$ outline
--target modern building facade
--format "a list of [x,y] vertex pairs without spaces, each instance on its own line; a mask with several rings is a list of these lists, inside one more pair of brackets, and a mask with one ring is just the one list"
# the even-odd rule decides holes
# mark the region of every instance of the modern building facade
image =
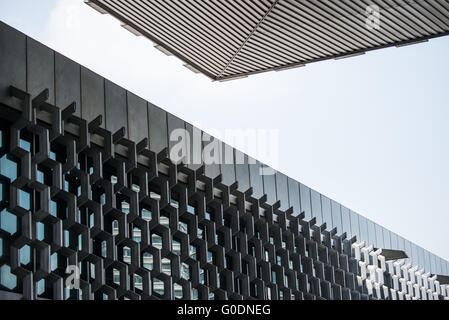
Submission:
[[[398,235],[352,211],[337,202],[278,172],[273,175],[262,175],[265,165],[213,138],[196,150],[189,144],[191,154],[204,151],[210,143],[219,143],[220,150],[231,150],[234,158],[243,156],[244,164],[215,163],[206,165],[186,165],[169,160],[170,134],[177,129],[186,129],[192,138],[200,130],[8,26],[0,22],[0,118],[1,130],[0,159],[0,299],[311,299],[364,300],[373,299],[449,299],[448,281],[449,263]],[[66,268],[77,265],[80,272],[80,288],[66,288]]]

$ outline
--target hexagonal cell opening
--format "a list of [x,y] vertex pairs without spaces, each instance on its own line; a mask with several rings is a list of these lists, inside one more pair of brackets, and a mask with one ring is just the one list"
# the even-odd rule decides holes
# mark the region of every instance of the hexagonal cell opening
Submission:
[[142,208],[141,211],[141,215],[142,219],[146,220],[147,221],[151,221],[152,219],[152,215],[151,210],[150,210],[146,208]]
[[9,265],[4,265],[0,267],[0,284],[10,290],[12,290],[16,288],[17,284],[17,277],[13,274],[11,273],[11,269]]
[[31,247],[28,245],[24,245],[19,251],[20,263],[25,266],[29,264],[31,261]]
[[153,270],[153,255],[147,252],[144,252],[142,256],[143,264],[142,262],[143,267],[150,271]]
[[136,289],[143,290],[143,279],[140,275],[136,274],[134,274],[134,286]]
[[154,293],[160,296],[163,296],[165,291],[164,284],[165,283],[161,280],[157,278],[153,278],[152,285],[153,293]]
[[123,262],[124,262],[128,264],[132,263],[131,262],[131,249],[129,247],[125,246],[124,248],[123,246]]
[[169,259],[165,258],[164,257],[161,261],[162,267],[162,273],[164,273],[170,276],[171,276],[171,261]]
[[17,232],[17,220],[18,220],[17,216],[16,216],[5,209],[0,213],[0,228],[5,231],[11,234],[13,234]]
[[183,297],[183,289],[181,285],[177,283],[174,283],[173,287],[174,297],[176,299],[182,299]]
[[152,246],[158,249],[162,249],[162,237],[155,233],[154,232],[151,236],[151,242]]
[[136,242],[140,243],[142,239],[141,240],[142,233],[141,229],[137,227],[134,227],[133,230],[133,240]]

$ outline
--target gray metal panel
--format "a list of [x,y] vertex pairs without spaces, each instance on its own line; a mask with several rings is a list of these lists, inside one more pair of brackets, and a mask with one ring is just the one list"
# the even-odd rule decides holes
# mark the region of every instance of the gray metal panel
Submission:
[[430,255],[429,251],[425,250],[424,251],[424,264],[425,272],[430,272],[431,268],[430,257]]
[[185,127],[188,134],[188,138],[190,142],[190,155],[188,167],[194,170],[198,169],[202,163],[202,134],[201,130],[186,122]]
[[261,164],[253,158],[248,156],[249,166],[250,180],[250,184],[253,189],[253,193],[254,197],[259,198],[264,195],[263,182],[262,176],[261,176],[260,172]]
[[54,57],[54,51],[33,39],[27,37],[27,84],[28,92],[35,96],[42,92],[42,91],[49,88],[49,97],[47,101],[52,104],[54,104],[55,90],[55,85],[54,81],[55,77],[54,68],[55,64]]
[[388,229],[384,228],[383,229],[383,234],[384,244],[384,248],[390,249],[392,248],[391,241],[391,233]]
[[413,258],[413,263],[414,265],[418,265],[419,263],[419,259],[417,245],[412,242],[411,243]]
[[398,237],[396,233],[392,232],[390,232],[391,240],[391,249],[394,249],[398,250],[399,248],[398,241]]
[[349,209],[343,206],[341,206],[341,210],[342,220],[343,229],[342,231],[347,233],[348,238],[350,238],[352,237],[351,226],[351,221],[350,216]]
[[359,215],[355,212],[351,210],[350,211],[351,227],[351,231],[353,236],[357,236],[357,239],[360,239],[361,237],[359,221]]
[[[185,124],[183,120],[167,112],[168,139],[169,149],[169,154],[172,155],[172,147],[183,144],[184,148],[183,150],[186,150],[187,144],[185,133]],[[176,129],[180,129],[183,131],[179,131],[180,135],[177,134],[178,130]],[[176,157],[182,156],[179,152]],[[169,157],[173,160],[172,156]]]
[[322,195],[321,196],[321,203],[323,219],[323,222],[327,224],[327,229],[330,230],[331,230],[333,225],[331,208],[331,204],[330,199]]
[[233,184],[236,180],[234,160],[234,149],[229,145],[223,142],[220,143],[221,146],[220,153],[222,161],[221,163],[221,167],[222,179],[223,183],[229,185]]
[[56,101],[56,105],[62,109],[68,106],[75,101],[77,107],[74,115],[81,116],[81,86],[80,65],[73,61],[58,53],[55,53],[55,83]]
[[289,203],[290,207],[293,207],[294,213],[292,214],[297,215],[301,213],[300,198],[299,187],[299,183],[293,179],[289,178],[288,179],[289,200]]
[[247,191],[250,187],[250,178],[248,161],[248,156],[242,152],[236,149],[234,149],[235,163],[236,179],[238,182],[238,190],[243,192]]
[[311,219],[312,217],[311,201],[310,188],[309,188],[301,183],[300,184],[300,197],[301,207],[301,211],[305,213],[305,218],[307,219]]
[[317,225],[319,225],[319,226],[323,224],[323,219],[321,205],[321,194],[318,192],[312,189],[310,189],[311,198],[311,202],[312,216],[316,217]]
[[360,236],[360,240],[364,241],[368,244],[369,243],[369,239],[367,223],[367,219],[364,217],[360,215],[359,218]]
[[411,246],[411,242],[409,240],[405,239],[404,238],[405,247],[405,251],[409,257],[409,262],[413,264],[414,259],[413,258],[413,254]]
[[108,80],[105,80],[105,97],[106,129],[114,133],[123,127],[127,127],[127,111],[126,90]]
[[441,258],[437,256],[436,257],[436,263],[437,269],[436,273],[438,274],[442,274],[441,262]]
[[288,184],[287,176],[286,175],[279,172],[277,172],[276,175],[276,181],[277,199],[281,201],[281,205],[280,209],[282,210],[286,210],[290,207],[289,205]]
[[333,200],[331,200],[332,220],[333,224],[332,226],[337,228],[337,233],[340,234],[344,233],[344,231],[342,227],[341,206],[339,203]]
[[26,36],[18,32],[0,21],[0,98],[0,102],[13,106],[19,106],[20,102],[16,99],[10,97],[8,89],[11,85],[26,91]]
[[368,219],[367,220],[368,238],[368,244],[371,245],[377,246],[376,236],[375,223],[372,221]]
[[[127,92],[128,106],[128,130],[129,138],[137,143],[143,139],[148,137],[148,109],[147,102],[133,93]],[[184,126],[181,128],[184,129]]]
[[380,248],[384,248],[384,242],[383,231],[381,226],[377,224],[375,224],[376,231],[376,235],[377,247]]
[[418,246],[418,257],[420,269],[421,268],[425,266],[424,252],[424,249],[423,248]]
[[430,255],[431,269],[431,273],[434,274],[436,273],[436,262],[435,255],[431,254]]
[[219,163],[221,158],[220,151],[220,141],[211,136],[205,132],[203,132],[203,136],[204,140],[203,143],[203,153],[205,157],[210,157],[210,161],[209,165],[206,161],[205,171],[205,175],[211,178],[214,178],[221,174],[220,165]]
[[[276,186],[276,175],[274,174],[264,174],[262,177],[263,181],[264,191],[265,194],[267,194],[267,203],[269,204],[273,204],[277,201]],[[269,171],[274,172],[270,170],[267,171],[263,171],[265,172],[264,173]],[[264,170],[265,170],[266,167],[265,165]]]
[[[92,121],[101,114],[104,118],[105,113],[104,96],[104,78],[93,72],[87,68],[81,67],[81,95],[82,103],[81,110],[82,118],[88,121]],[[102,126],[103,128],[105,125],[103,121]]]
[[149,102],[148,108],[149,118],[150,146],[150,150],[157,153],[161,152],[164,148],[168,148],[167,125],[167,112],[158,107],[150,103]]

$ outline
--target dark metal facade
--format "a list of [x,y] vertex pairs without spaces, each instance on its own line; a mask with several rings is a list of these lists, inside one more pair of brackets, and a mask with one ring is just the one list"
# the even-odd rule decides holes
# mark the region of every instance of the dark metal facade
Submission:
[[[160,298],[209,299],[355,299],[386,298],[379,294],[369,295],[364,283],[357,280],[361,273],[361,265],[353,252],[356,238],[376,247],[404,250],[410,261],[435,274],[448,274],[447,262],[301,184],[279,173],[268,178],[257,174],[260,164],[235,165],[233,171],[221,165],[187,167],[173,164],[167,157],[169,132],[176,128],[197,129],[117,86],[0,22],[0,111],[1,125],[0,168],[1,172],[0,233],[0,289],[17,293],[28,299],[40,298],[61,299],[125,298],[134,299]],[[81,266],[81,290],[66,291],[64,283],[66,265]],[[138,114],[145,122],[133,121],[132,129],[122,118],[136,119]],[[385,272],[385,286],[391,286],[391,276]],[[125,117],[112,116],[123,113]]]
[[[295,67],[318,61],[354,55],[377,49],[403,45],[449,34],[449,2],[445,0],[422,1],[418,0],[367,0],[361,1],[343,0],[273,0],[251,1],[242,0],[232,1],[217,0],[211,1],[173,1],[151,0],[126,1],[118,0],[92,0],[87,2],[103,13],[109,13],[124,23],[126,28],[136,34],[142,34],[151,40],[166,53],[175,55],[185,62],[191,69],[197,70],[214,80],[226,80],[261,72]],[[379,14],[374,16],[381,24],[375,28],[370,27],[370,16],[376,9]]]

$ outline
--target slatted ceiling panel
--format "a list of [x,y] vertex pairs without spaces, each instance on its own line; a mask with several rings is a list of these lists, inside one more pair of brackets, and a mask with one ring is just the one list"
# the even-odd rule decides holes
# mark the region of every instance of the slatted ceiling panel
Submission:
[[[196,37],[189,29],[175,27],[182,24],[178,19],[177,24],[172,24],[165,14],[163,15],[157,6],[150,6],[143,1],[139,2],[136,1],[136,5],[135,9],[143,13],[138,15],[143,18],[137,18],[140,24],[146,31],[156,35],[158,39],[161,39],[171,47],[178,51],[181,51],[184,56],[194,61],[200,61],[203,68],[213,73],[222,70],[217,66],[222,60],[225,65],[226,60],[226,51],[221,46],[222,55],[217,55],[205,41],[201,41],[202,32],[197,32],[200,36]],[[114,3],[117,11],[123,14],[123,12],[117,4],[119,1],[104,1],[108,3]],[[127,18],[134,17],[128,12]]]
[[349,27],[342,21],[342,17],[336,17],[335,14],[331,14],[322,9],[323,3],[318,2],[296,1],[289,1],[291,4],[290,9],[299,12],[310,12],[307,16],[312,23],[321,25],[338,43],[344,43],[351,50],[358,50],[365,46],[369,46],[369,44],[364,38],[355,36],[355,33],[350,31]]
[[[333,50],[337,52],[351,50],[351,48],[344,43],[337,40],[330,29],[328,28],[327,24],[320,21],[316,21],[313,17],[301,11],[293,10],[293,8],[286,5],[285,7],[281,6],[278,7],[279,13],[279,17],[283,19],[286,23],[287,31],[295,30],[298,34],[299,37],[309,35],[308,41],[319,43],[326,51]],[[277,18],[278,16],[273,15],[273,18]]]
[[[132,1],[118,0],[92,0],[95,4],[160,45],[185,62],[214,80],[221,80],[339,57],[380,48],[403,44],[449,34],[449,1],[445,0],[267,0],[210,0],[206,1],[188,0],[136,0]],[[379,5],[381,28],[369,30],[366,26],[368,5]]]

